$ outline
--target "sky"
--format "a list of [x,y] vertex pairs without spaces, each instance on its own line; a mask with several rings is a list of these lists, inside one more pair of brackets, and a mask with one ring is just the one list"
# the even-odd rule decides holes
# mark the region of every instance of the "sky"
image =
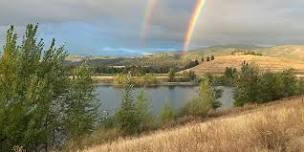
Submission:
[[[48,41],[52,38],[56,38],[58,45],[64,45],[69,53],[75,55],[90,55],[123,56],[144,55],[156,52],[160,52],[182,50],[188,23],[197,0],[157,0],[151,14],[150,24],[145,39],[142,38],[143,24],[145,17],[146,8],[149,0],[0,0],[0,44],[2,46],[5,39],[5,32],[9,25],[13,25],[17,28],[17,32],[21,39],[23,34],[25,25],[32,23],[39,23],[39,31],[38,36]],[[291,44],[303,44],[304,40],[304,0],[206,0],[206,3],[198,19],[190,46],[191,49],[216,45],[237,44],[259,45],[263,46]]]

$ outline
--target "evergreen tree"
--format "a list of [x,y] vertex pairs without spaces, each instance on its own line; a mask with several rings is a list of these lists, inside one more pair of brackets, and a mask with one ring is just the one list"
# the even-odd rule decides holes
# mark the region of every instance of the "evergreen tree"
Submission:
[[214,60],[215,58],[213,54],[211,57],[211,60]]
[[144,92],[142,90],[139,95],[137,97],[135,104],[136,113],[140,123],[140,129],[141,131],[147,129],[148,129],[154,126],[154,121],[151,110],[151,105],[146,97]]
[[83,62],[80,67],[76,68],[73,72],[73,75],[71,81],[71,88],[69,94],[69,99],[66,105],[66,113],[67,119],[65,121],[67,128],[67,132],[70,138],[78,137],[83,134],[91,133],[95,128],[98,121],[98,109],[99,105],[96,98],[95,98],[93,82],[91,77],[92,75],[90,68],[86,62]]
[[169,82],[174,82],[175,80],[175,70],[172,68],[171,68],[168,74],[169,80]]
[[[67,67],[64,65],[66,54],[63,47],[55,48],[55,40],[52,40],[50,47],[44,51],[44,42],[41,40],[37,41],[36,34],[38,29],[38,25],[28,25],[23,40],[20,45],[17,45],[17,36],[14,31],[13,25],[8,29],[5,43],[0,60],[0,147],[0,151],[10,151],[13,146],[18,145],[22,146],[28,151],[39,151],[43,149],[47,151],[51,147],[61,143],[66,139],[70,138],[64,133],[71,132],[67,127],[64,120],[69,119],[64,108],[76,104],[72,101],[68,102],[72,88]],[[84,90],[80,89],[74,92],[80,96],[83,100],[82,95],[93,90]],[[83,119],[78,119],[78,123],[82,123]],[[57,138],[63,139],[57,144]]]
[[207,63],[208,62],[210,61],[210,57],[208,56],[206,59]]
[[163,106],[160,112],[160,121],[162,125],[166,125],[171,123],[174,122],[176,114],[175,113],[174,107],[173,106],[171,102],[167,100]]
[[140,128],[140,122],[138,117],[137,116],[135,105],[133,97],[133,85],[131,79],[131,75],[129,74],[127,78],[127,81],[125,82],[123,91],[122,96],[122,100],[120,108],[116,114],[116,118],[118,126],[126,135],[135,134],[139,132]]
[[239,74],[239,77],[236,83],[235,102],[234,104],[237,106],[242,106],[247,103],[250,102],[255,102],[257,93],[257,88],[258,90],[257,84],[259,76],[258,70],[257,67],[254,66],[250,64],[244,62],[242,65],[241,70]]

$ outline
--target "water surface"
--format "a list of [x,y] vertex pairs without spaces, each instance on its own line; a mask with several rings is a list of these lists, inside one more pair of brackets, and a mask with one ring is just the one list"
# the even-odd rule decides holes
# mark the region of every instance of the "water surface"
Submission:
[[[134,99],[142,91],[144,91],[149,101],[150,101],[152,110],[154,114],[158,114],[161,108],[166,101],[171,102],[173,106],[177,109],[181,108],[184,104],[192,99],[198,95],[198,87],[194,86],[161,86],[153,88],[134,88]],[[121,97],[122,89],[117,87],[109,86],[98,86],[96,90],[97,95],[99,99],[102,103],[102,110],[106,111],[110,113],[114,113],[120,105],[121,101]],[[220,87],[223,91],[222,97],[218,100],[223,104],[222,108],[228,108],[233,106],[233,89],[228,87]]]

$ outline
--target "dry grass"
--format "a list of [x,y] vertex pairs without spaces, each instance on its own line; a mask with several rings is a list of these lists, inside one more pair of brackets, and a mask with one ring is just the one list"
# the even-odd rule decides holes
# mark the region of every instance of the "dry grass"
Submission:
[[258,65],[261,69],[276,72],[291,68],[295,69],[297,74],[304,74],[304,61],[297,60],[293,60],[281,58],[265,56],[243,55],[228,55],[224,56],[216,56],[216,57],[215,61],[205,62],[189,70],[193,71],[197,74],[200,75],[205,73],[222,74],[225,70],[226,67],[234,67],[239,69],[244,61]]
[[176,152],[200,152],[198,151],[211,152],[263,152],[292,151],[296,152],[304,151],[304,104],[300,97],[291,100],[287,100],[273,104],[259,107],[256,109],[239,113],[229,116],[212,119],[204,123],[195,123],[179,128],[168,130],[159,131],[150,135],[131,139],[121,139],[115,142],[97,146],[88,149],[87,152],[101,152],[105,151],[114,152]]

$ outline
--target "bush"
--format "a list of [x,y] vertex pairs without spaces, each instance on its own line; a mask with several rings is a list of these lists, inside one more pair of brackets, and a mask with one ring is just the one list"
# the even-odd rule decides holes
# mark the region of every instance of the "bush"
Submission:
[[176,114],[175,115],[175,110],[171,102],[169,101],[165,101],[165,103],[162,108],[160,112],[160,122],[162,126],[164,126],[172,124],[175,120]]
[[133,85],[131,81],[131,77],[130,75],[127,79],[127,80],[124,85],[124,89],[122,93],[122,101],[119,109],[116,113],[115,115],[115,119],[117,124],[117,126],[122,132],[123,130],[124,135],[130,135],[138,133],[140,129],[140,121],[137,114],[135,105],[133,97]]
[[219,108],[221,105],[222,104],[218,101],[217,100],[221,95],[220,96],[221,92],[219,91],[218,91],[210,85],[208,79],[207,81],[206,79],[201,81],[199,91],[199,96],[193,99],[185,105],[182,109],[182,115],[192,116],[197,117],[202,117],[207,116],[207,115],[210,110]]
[[152,106],[149,102],[149,101],[146,97],[144,92],[142,90],[138,96],[137,96],[135,104],[136,113],[138,118],[139,123],[140,131],[143,131],[155,128],[155,126],[154,119],[152,114],[151,107]]
[[170,82],[174,82],[175,80],[175,76],[176,74],[174,69],[172,68],[171,68],[168,74],[168,81]]

